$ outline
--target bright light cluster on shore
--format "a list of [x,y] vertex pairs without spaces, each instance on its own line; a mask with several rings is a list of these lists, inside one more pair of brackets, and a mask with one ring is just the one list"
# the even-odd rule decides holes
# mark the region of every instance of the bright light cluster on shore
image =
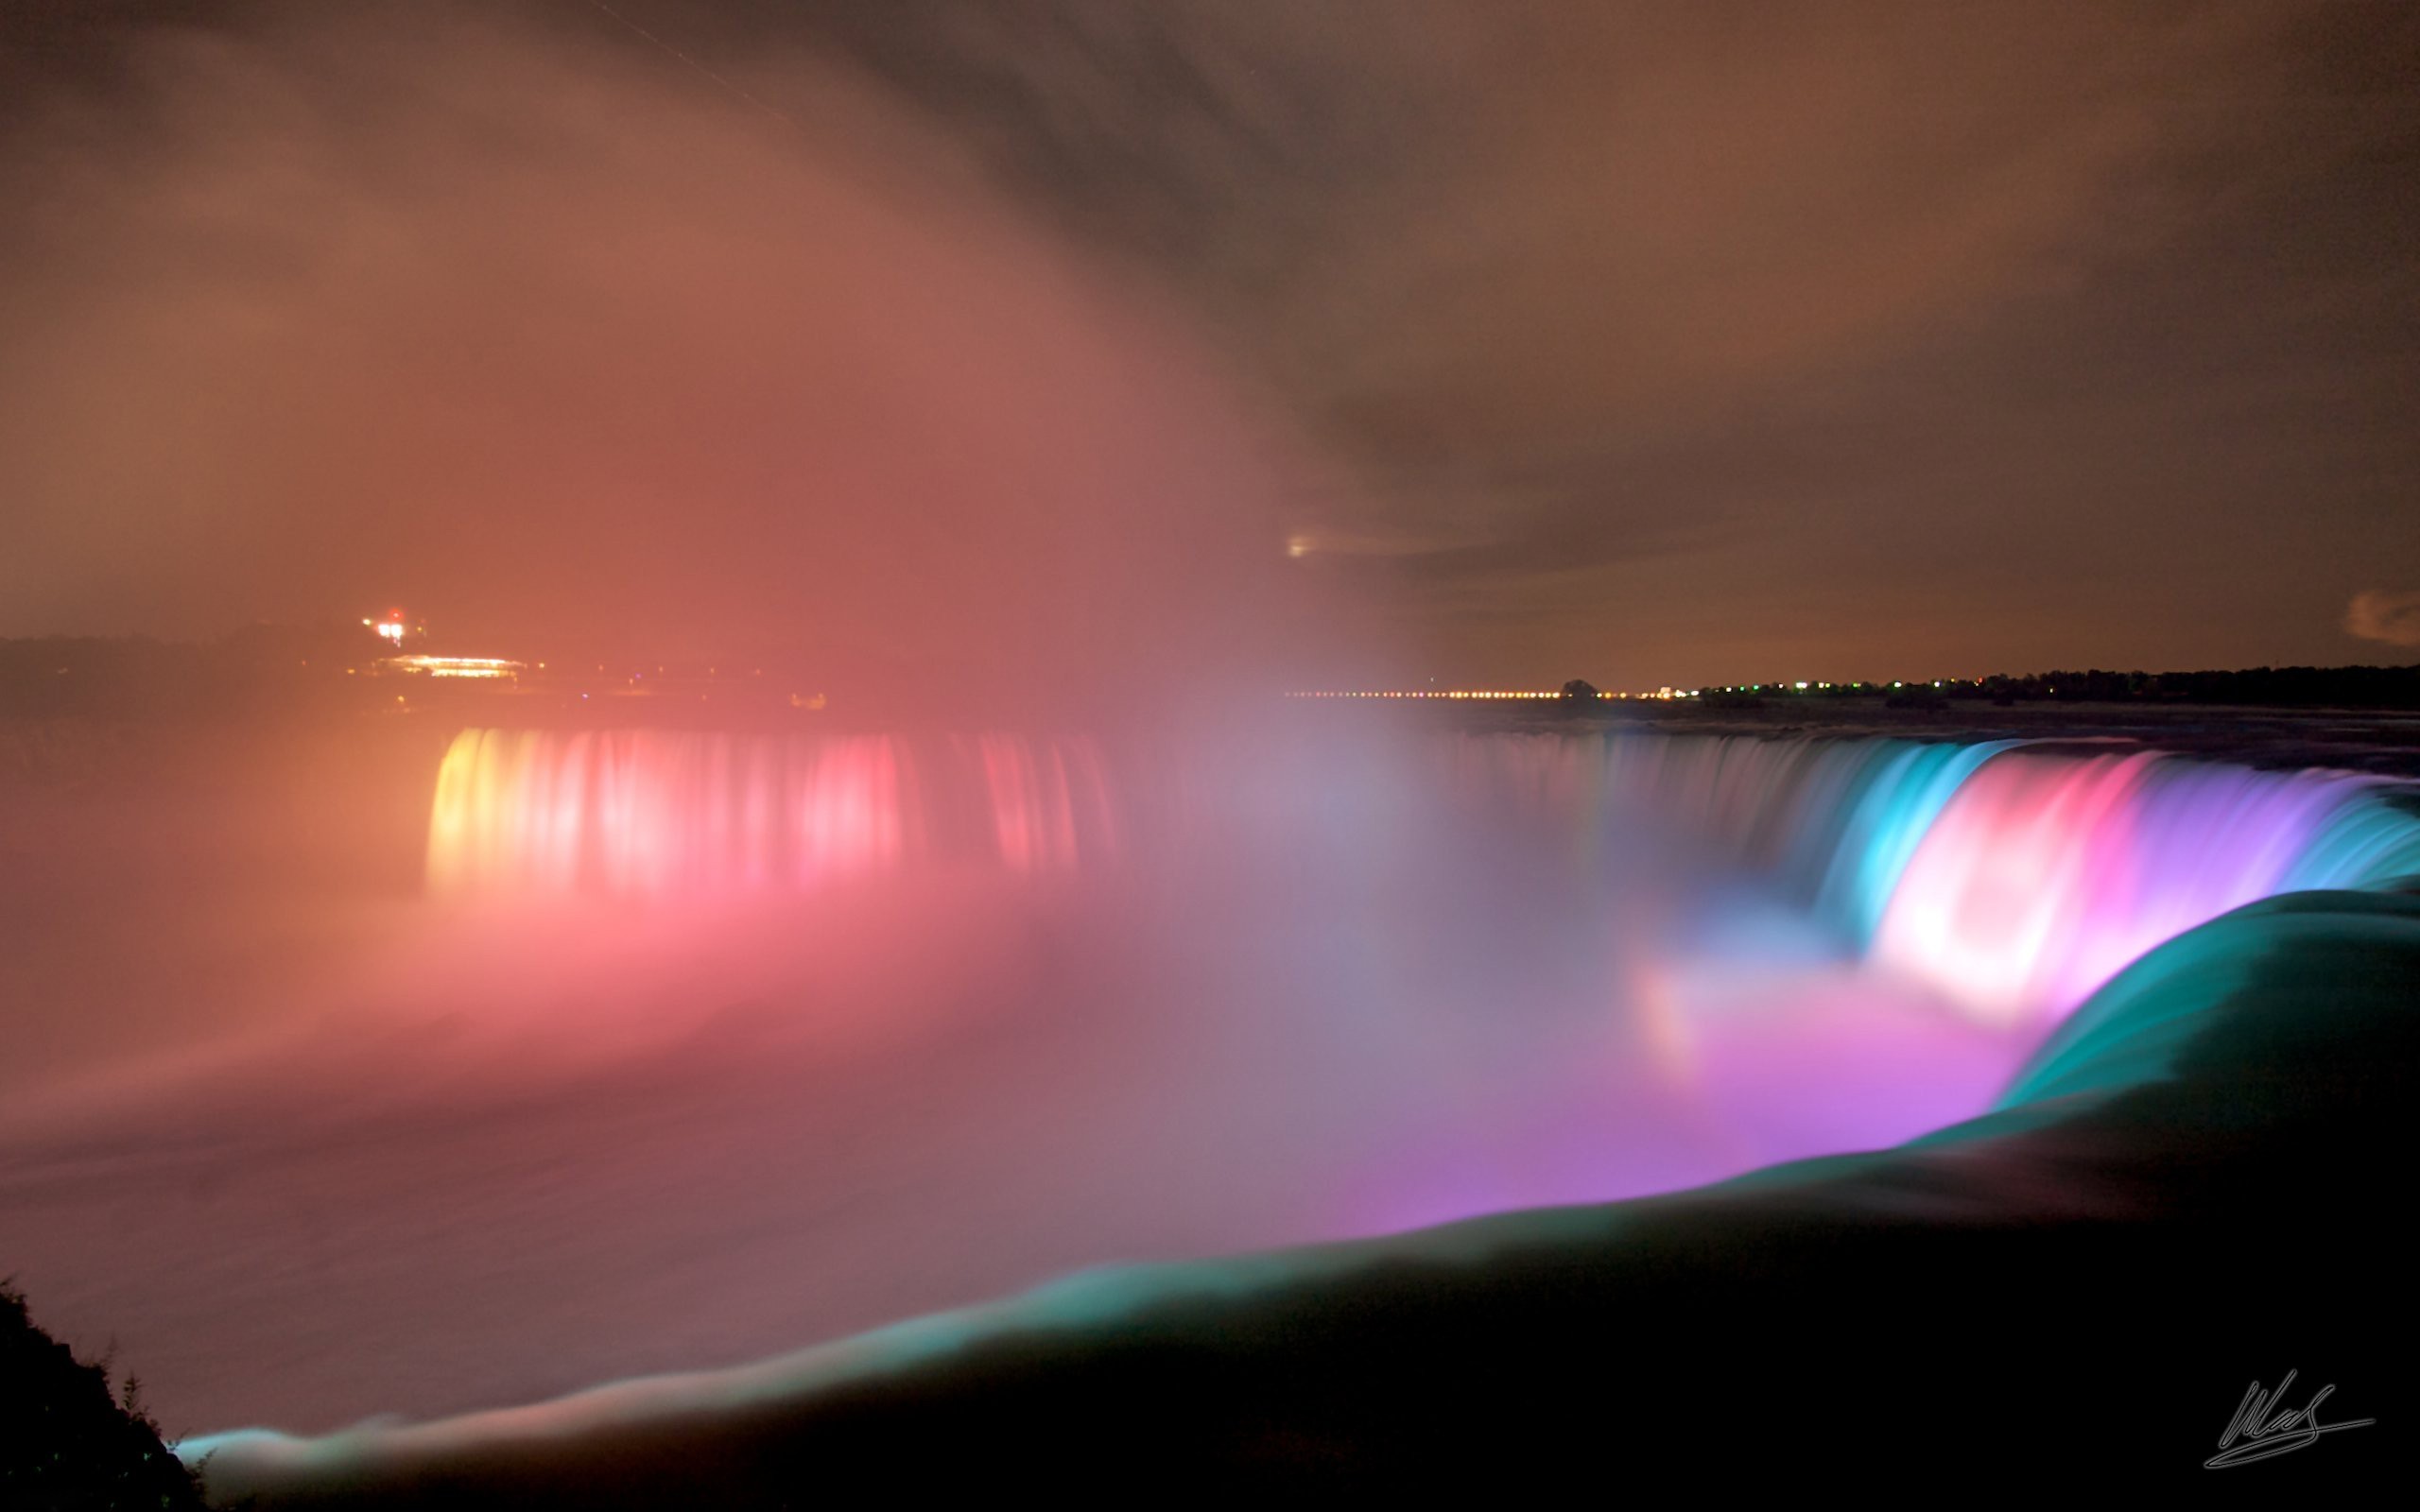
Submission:
[[378,664],[381,669],[445,678],[496,679],[513,677],[523,670],[525,663],[508,659],[414,655],[384,659]]

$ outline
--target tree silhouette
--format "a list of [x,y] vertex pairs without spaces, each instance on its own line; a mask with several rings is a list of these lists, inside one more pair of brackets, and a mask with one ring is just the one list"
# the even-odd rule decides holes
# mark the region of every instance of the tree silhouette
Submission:
[[203,1505],[197,1480],[164,1444],[156,1425],[142,1406],[139,1381],[131,1377],[113,1393],[107,1365],[78,1362],[69,1349],[32,1323],[24,1297],[6,1281],[0,1281],[0,1506],[34,1509],[164,1509],[168,1512],[199,1512]]

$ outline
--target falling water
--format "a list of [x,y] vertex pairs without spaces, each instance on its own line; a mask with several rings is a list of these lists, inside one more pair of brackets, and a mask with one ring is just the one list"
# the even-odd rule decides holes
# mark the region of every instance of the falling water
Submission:
[[[1418,801],[1550,824],[1585,862],[1656,829],[1685,833],[1760,875],[1882,969],[1918,978],[1986,1022],[2014,1023],[2061,1015],[2158,942],[2246,902],[2290,890],[2369,885],[2420,868],[2420,827],[2400,783],[2331,771],[2265,772],[2146,752],[2081,755],[1983,743],[1616,734],[1462,735],[1443,743],[1442,785]],[[824,738],[648,730],[562,732],[484,730],[460,734],[441,767],[429,833],[428,879],[438,890],[666,895],[805,885],[944,858],[978,858],[1014,872],[1064,871],[1115,855],[1132,827],[1132,777],[1119,781],[1094,741],[996,734],[918,741],[880,734]]]
[[[378,896],[375,914],[329,914],[322,974],[306,984],[229,975],[227,1032],[0,1121],[0,1224],[21,1238],[12,1263],[69,1317],[147,1338],[144,1375],[187,1423],[330,1427],[367,1411],[441,1412],[834,1337],[1114,1260],[1225,1253],[1692,1187],[1783,1160],[1890,1146],[1982,1113],[2087,992],[2169,936],[2266,894],[2380,885],[2420,869],[2413,785],[2330,771],[2271,772],[2107,747],[1608,733],[1392,735],[1258,729],[1191,741],[1025,732],[783,734],[666,730],[468,730],[449,744],[425,811],[426,900]],[[303,1297],[285,1280],[301,1256],[327,1278]]]
[[1448,758],[1460,790],[1555,815],[1583,847],[1611,843],[1647,824],[1678,827],[1715,843],[1737,862],[1762,872],[1881,968],[1922,980],[1985,1022],[2012,1023],[2060,1017],[2153,946],[2239,905],[2289,891],[2375,886],[2420,871],[2420,802],[2412,784],[2332,770],[2263,771],[2149,752],[2083,755],[2026,748],[2015,742],[1925,743],[1891,740],[1619,735],[1463,736]]
[[1115,853],[1120,827],[1098,747],[1084,739],[1033,740],[1003,734],[921,743],[884,734],[814,738],[644,730],[566,732],[470,730],[456,738],[441,763],[429,829],[428,881],[440,892],[682,894],[806,885],[939,856],[979,855],[1017,872],[1057,870]]
[[2083,757],[2013,753],[1983,765],[1925,834],[1894,890],[1873,944],[1876,960],[1929,979],[1978,1016],[2002,1021],[2064,1016],[2129,964],[2166,940],[2243,904],[2293,890],[2371,887],[2420,869],[2420,819],[2393,799],[2398,786],[2346,773],[2260,772],[2146,753]]

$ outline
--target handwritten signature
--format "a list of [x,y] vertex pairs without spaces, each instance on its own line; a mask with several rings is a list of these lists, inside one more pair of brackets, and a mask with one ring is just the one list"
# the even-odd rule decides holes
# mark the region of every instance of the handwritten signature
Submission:
[[[2302,1410],[2283,1410],[2283,1399],[2298,1371],[2290,1370],[2273,1393],[2263,1393],[2257,1380],[2253,1381],[2219,1445],[2221,1452],[2204,1463],[2205,1469],[2232,1468],[2308,1447],[2323,1434],[2373,1425],[2376,1418],[2320,1425],[2316,1418],[2319,1407],[2336,1388],[2331,1384],[2319,1390]],[[2280,1409],[2273,1418],[2267,1416],[2273,1404]]]

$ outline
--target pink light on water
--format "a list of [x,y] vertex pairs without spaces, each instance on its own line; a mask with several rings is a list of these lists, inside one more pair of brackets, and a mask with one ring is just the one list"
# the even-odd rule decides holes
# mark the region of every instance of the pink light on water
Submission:
[[[1813,909],[1882,969],[1930,985],[1981,1022],[2015,1027],[2051,1022],[2155,944],[2241,904],[2291,888],[2366,885],[2420,865],[2419,826],[2383,799],[2384,782],[2337,771],[2264,772],[2144,752],[2097,755],[1885,741],[1498,736],[1446,741],[1426,800],[1407,794],[1401,822],[1422,827],[1461,811],[1486,830],[1510,822],[1564,851],[1577,871],[1652,865],[1642,847],[1664,830],[1683,833]],[[806,885],[945,858],[1030,876],[1080,870],[1135,849],[1118,785],[1093,741],[996,733],[923,741],[879,734],[817,738],[663,730],[587,732],[472,730],[456,740],[441,772],[429,833],[428,879],[436,891],[659,896]],[[1239,795],[1180,760],[1156,778],[1236,818]],[[1364,778],[1329,774],[1310,791],[1322,811]],[[1340,845],[1386,845],[1384,827],[1333,836]]]
[[427,875],[432,890],[550,896],[581,892],[653,896],[814,885],[843,876],[892,870],[921,857],[988,859],[1016,871],[1063,870],[1115,853],[1118,824],[1103,763],[1090,741],[988,734],[972,741],[923,746],[888,734],[809,738],[638,730],[596,732],[467,730],[455,740],[441,766],[428,833]]
[[1886,909],[1872,952],[1879,964],[1929,983],[1985,1022],[2014,1023],[2060,1018],[2127,965],[2162,942],[2236,907],[2294,887],[2356,885],[2375,880],[2372,857],[2334,840],[2388,813],[2376,803],[2378,782],[2342,773],[2256,771],[2144,753],[2086,758],[2018,751],[1993,758],[1963,784],[1922,840]]
[[1072,868],[1089,850],[1115,850],[1115,821],[1108,800],[1108,784],[1096,749],[1087,742],[1055,743],[1041,746],[1010,736],[989,734],[977,743],[1000,860],[1013,870],[1031,871]]
[[[810,883],[823,876],[894,868],[907,857],[908,825],[906,795],[910,783],[907,755],[886,737],[859,736],[823,746],[815,762],[790,773],[795,880]],[[742,784],[752,819],[768,809],[770,788],[767,769],[779,764],[777,755],[759,742],[752,754],[755,769]],[[762,831],[752,823],[741,827],[740,842],[761,846]]]

